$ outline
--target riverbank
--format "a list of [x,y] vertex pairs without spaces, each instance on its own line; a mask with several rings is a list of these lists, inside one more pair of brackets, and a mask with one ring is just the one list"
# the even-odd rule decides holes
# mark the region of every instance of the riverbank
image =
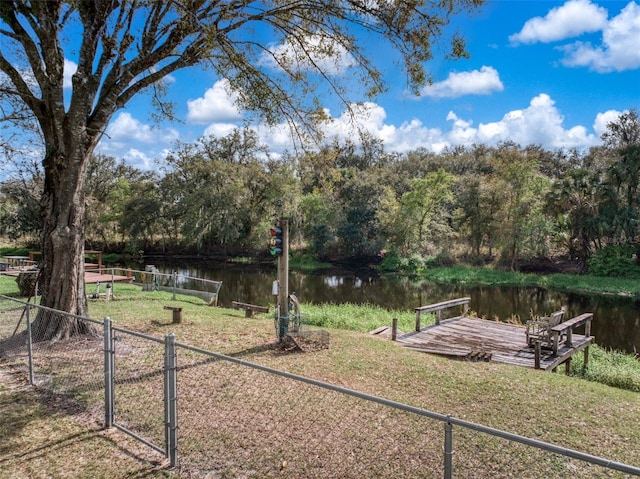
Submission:
[[429,268],[421,271],[418,276],[438,283],[453,284],[462,284],[472,286],[539,287],[560,292],[640,298],[640,281],[621,278],[603,277],[581,274],[574,274],[556,273],[543,275],[539,274],[504,271],[486,267],[453,266],[451,267]]

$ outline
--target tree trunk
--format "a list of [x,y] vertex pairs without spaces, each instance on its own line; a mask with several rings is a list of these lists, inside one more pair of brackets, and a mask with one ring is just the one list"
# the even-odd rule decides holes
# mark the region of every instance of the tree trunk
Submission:
[[[86,169],[87,159],[82,153],[83,148],[76,148],[78,152],[71,156],[59,154],[46,157],[44,163],[47,172],[42,200],[43,229],[41,241],[43,290],[41,305],[71,314],[54,314],[41,309],[33,325],[37,340],[55,340],[66,339],[77,334],[95,334],[96,330],[90,323],[80,320],[71,315],[86,316],[88,311],[84,274],[84,177]],[[68,147],[66,151],[75,151]]]

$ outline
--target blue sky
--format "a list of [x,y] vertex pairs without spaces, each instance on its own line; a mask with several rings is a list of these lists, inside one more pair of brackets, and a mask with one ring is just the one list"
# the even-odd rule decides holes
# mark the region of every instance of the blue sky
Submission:
[[[455,17],[452,27],[466,37],[471,58],[456,62],[444,60],[444,52],[436,48],[434,60],[427,65],[434,83],[423,90],[419,98],[407,93],[404,75],[390,63],[384,66],[390,91],[361,107],[360,124],[374,136],[383,140],[387,151],[405,152],[419,148],[438,152],[447,147],[480,143],[492,145],[509,140],[525,145],[536,144],[550,149],[565,148],[583,149],[599,144],[604,126],[629,108],[640,108],[640,3],[633,1],[600,1],[492,0],[471,17]],[[235,107],[222,79],[203,69],[191,69],[176,73],[170,79],[169,91],[181,123],[154,124],[150,117],[150,103],[146,97],[135,98],[125,109],[116,112],[96,152],[120,158],[141,169],[154,168],[154,160],[162,157],[178,140],[188,142],[209,134],[223,136],[242,124],[247,115]],[[325,127],[328,135],[353,137],[344,115],[344,106],[327,101],[326,107],[333,121]],[[283,126],[270,130],[254,124],[271,150],[277,153],[291,148],[288,129]],[[345,56],[343,68],[347,71],[349,59]]]

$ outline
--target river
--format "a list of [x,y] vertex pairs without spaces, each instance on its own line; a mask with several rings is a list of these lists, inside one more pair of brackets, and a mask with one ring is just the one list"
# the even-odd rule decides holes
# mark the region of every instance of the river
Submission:
[[[540,288],[482,287],[465,287],[458,285],[445,285],[393,275],[379,275],[371,271],[345,271],[326,273],[305,273],[291,270],[289,277],[290,292],[295,292],[302,305],[303,312],[305,303],[320,304],[339,304],[346,303],[378,305],[387,309],[412,311],[415,307],[466,296],[471,298],[470,309],[480,317],[499,320],[519,319],[522,323],[528,319],[531,311],[535,314],[544,315],[565,306],[570,317],[586,312],[593,312],[592,333],[601,346],[631,353],[640,351],[640,301],[627,298],[595,295],[557,293]],[[230,308],[232,300],[261,305],[273,305],[272,283],[276,278],[276,268],[250,265],[200,262],[154,264],[163,273],[176,272],[181,275],[216,280],[223,283],[219,296],[219,305]]]

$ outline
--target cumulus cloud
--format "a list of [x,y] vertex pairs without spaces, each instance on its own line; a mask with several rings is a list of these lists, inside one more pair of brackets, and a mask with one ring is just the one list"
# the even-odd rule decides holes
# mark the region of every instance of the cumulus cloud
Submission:
[[618,117],[624,113],[616,110],[609,110],[605,112],[597,114],[593,125],[593,129],[599,138],[606,130],[609,123],[615,122],[620,118]]
[[296,43],[290,40],[283,44],[277,45],[262,55],[260,64],[273,69],[281,69],[283,65],[293,71],[322,71],[327,74],[336,76],[344,73],[347,69],[356,64],[354,57],[349,53],[345,47],[337,42],[335,38],[321,32],[306,36],[304,45],[300,45],[296,37]]
[[[460,118],[455,112],[449,112],[447,119],[451,126],[448,131],[429,127],[416,118],[398,125],[387,124],[385,109],[374,103],[366,103],[358,106],[357,125],[354,125],[350,116],[344,113],[328,122],[325,130],[328,136],[344,139],[357,137],[357,126],[383,141],[387,150],[403,153],[422,147],[437,153],[448,147],[477,144],[496,145],[501,142],[512,141],[522,145],[537,144],[549,149],[564,148],[585,148],[599,143],[599,136],[588,132],[587,128],[580,125],[569,128],[564,127],[564,118],[549,95],[541,94],[532,99],[526,108],[510,111],[499,120],[474,126],[473,120]],[[607,121],[614,113],[606,112]],[[605,118],[599,116],[597,121],[604,122]],[[594,124],[594,131],[598,132]]]
[[219,80],[210,88],[205,92],[204,96],[187,102],[188,109],[187,120],[193,123],[204,124],[215,122],[233,121],[240,119],[242,115],[236,104],[237,96],[230,89],[228,80]]
[[127,141],[131,140],[146,143],[150,143],[154,141],[154,132],[151,126],[143,123],[136,119],[129,112],[124,112],[119,114],[107,129],[107,136],[113,141]]
[[601,72],[621,71],[640,68],[640,6],[634,2],[630,2],[617,16],[607,23],[603,30],[601,45],[595,46],[589,43],[578,42],[560,48],[565,52],[565,57],[562,62],[567,66],[574,67],[587,67],[594,71]]
[[212,136],[217,138],[221,138],[227,136],[239,127],[238,124],[232,123],[211,123],[204,131],[204,136]]
[[563,126],[564,118],[557,109],[553,100],[546,94],[540,94],[532,99],[528,107],[524,109],[511,111],[505,114],[501,120],[488,123],[482,123],[475,129],[470,122],[461,121],[454,113],[450,113],[449,120],[453,121],[452,128],[448,135],[450,141],[454,144],[464,144],[468,145],[474,143],[496,144],[503,141],[513,141],[521,145],[538,144],[548,148],[582,148],[594,145],[598,142],[598,138],[588,132],[584,126],[577,126],[567,129]]
[[143,152],[135,148],[132,148],[123,155],[123,159],[130,165],[135,167],[141,170],[145,171],[153,169],[153,163],[154,159]]
[[546,43],[578,36],[584,33],[602,30],[607,22],[607,10],[592,3],[588,0],[569,0],[564,5],[551,9],[545,17],[536,17],[527,21],[519,32],[510,36],[509,40],[515,44],[521,43],[530,44],[540,42]]
[[163,129],[155,128],[136,119],[128,112],[122,112],[111,122],[96,149],[97,153],[127,160],[131,160],[131,164],[142,169],[149,169],[151,164],[151,158],[156,158],[179,138],[179,134],[175,129],[169,128]]
[[425,96],[439,98],[455,98],[467,95],[487,95],[495,92],[502,91],[504,87],[497,70],[489,66],[482,66],[480,70],[475,70],[466,72],[450,73],[446,80],[426,86],[420,93]]

